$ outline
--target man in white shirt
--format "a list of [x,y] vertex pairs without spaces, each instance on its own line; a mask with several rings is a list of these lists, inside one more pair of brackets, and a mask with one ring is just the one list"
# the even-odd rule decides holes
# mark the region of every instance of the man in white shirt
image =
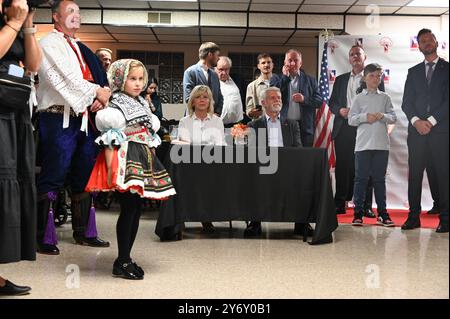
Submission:
[[94,211],[90,210],[92,201],[91,196],[84,191],[96,159],[98,148],[94,141],[96,136],[92,113],[106,107],[111,93],[107,85],[106,75],[99,61],[93,52],[75,38],[75,34],[80,27],[80,9],[74,1],[55,1],[52,5],[52,16],[55,23],[53,31],[41,39],[40,44],[42,48],[43,58],[39,74],[40,84],[37,92],[39,117],[39,150],[42,162],[37,184],[38,198],[38,252],[51,255],[59,255],[53,222],[50,218],[49,207],[55,208],[55,195],[68,183],[71,190],[71,203],[73,238],[77,244],[99,247],[108,247],[109,243],[98,238],[95,223]]
[[243,117],[243,108],[242,101],[239,89],[233,80],[230,76],[230,71],[232,66],[232,62],[230,58],[226,56],[220,56],[215,69],[220,81],[220,87],[223,97],[223,107],[221,117],[225,127],[231,127],[238,122],[242,121]]

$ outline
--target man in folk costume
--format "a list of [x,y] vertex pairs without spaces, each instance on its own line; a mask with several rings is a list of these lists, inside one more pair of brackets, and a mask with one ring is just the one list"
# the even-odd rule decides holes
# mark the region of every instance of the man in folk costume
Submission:
[[54,223],[53,208],[57,193],[68,181],[71,191],[71,203],[73,238],[77,244],[99,247],[109,247],[109,243],[98,238],[95,222],[95,212],[90,194],[84,191],[98,152],[94,139],[99,135],[94,125],[95,112],[106,107],[111,94],[107,84],[107,78],[100,62],[93,52],[75,38],[75,34],[80,27],[80,13],[78,5],[73,1],[57,1],[52,3],[52,13],[55,29],[39,41],[43,52],[43,61],[39,72],[40,84],[38,91],[39,131],[39,149],[42,160],[42,169],[37,181],[38,197],[38,231],[37,240],[39,253],[55,255],[59,254]]

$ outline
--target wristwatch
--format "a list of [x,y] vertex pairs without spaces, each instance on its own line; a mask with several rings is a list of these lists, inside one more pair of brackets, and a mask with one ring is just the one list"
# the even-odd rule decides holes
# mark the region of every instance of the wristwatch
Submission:
[[37,32],[37,28],[34,26],[30,28],[22,28],[23,35],[24,34],[35,34]]

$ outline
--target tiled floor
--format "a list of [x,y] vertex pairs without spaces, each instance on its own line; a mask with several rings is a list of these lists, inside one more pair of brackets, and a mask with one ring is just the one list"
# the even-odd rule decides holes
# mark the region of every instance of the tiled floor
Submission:
[[358,228],[343,224],[334,232],[335,243],[319,246],[311,246],[292,234],[293,224],[281,223],[263,223],[263,239],[243,239],[244,222],[233,222],[233,230],[229,230],[227,222],[215,223],[218,228],[217,235],[201,235],[199,223],[190,223],[182,241],[162,243],[154,233],[157,213],[144,213],[132,256],[146,271],[145,280],[136,282],[111,277],[112,264],[117,252],[115,233],[117,213],[104,211],[97,214],[98,227],[102,238],[111,241],[111,248],[99,249],[74,245],[71,239],[72,231],[69,223],[58,229],[60,256],[39,256],[36,262],[24,262],[0,266],[0,274],[18,284],[32,286],[32,293],[21,298],[233,298],[443,298],[449,298],[449,234],[436,234],[434,230],[424,229],[404,232],[397,228],[388,228],[369,226]]

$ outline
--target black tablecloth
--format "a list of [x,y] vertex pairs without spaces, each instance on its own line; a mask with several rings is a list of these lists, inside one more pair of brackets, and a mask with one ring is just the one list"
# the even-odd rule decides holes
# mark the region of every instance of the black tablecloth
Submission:
[[[257,152],[254,148],[244,148],[245,158],[243,163],[205,163],[204,157],[200,163],[192,163],[194,150],[201,148],[197,146],[175,146],[185,153],[190,152],[191,163],[175,163],[168,152],[164,162],[178,193],[162,203],[155,232],[163,241],[172,237],[182,229],[182,222],[243,220],[241,221],[257,220],[269,222],[312,222],[316,223],[312,244],[318,244],[332,241],[331,233],[337,228],[337,220],[331,186],[326,150],[313,148],[278,148],[278,168],[275,174],[260,175],[260,168],[269,164],[249,163],[248,154],[250,150]],[[225,157],[225,152],[231,147],[214,147],[210,153],[222,152],[222,161]],[[236,147],[232,147],[234,152],[236,157]]]

